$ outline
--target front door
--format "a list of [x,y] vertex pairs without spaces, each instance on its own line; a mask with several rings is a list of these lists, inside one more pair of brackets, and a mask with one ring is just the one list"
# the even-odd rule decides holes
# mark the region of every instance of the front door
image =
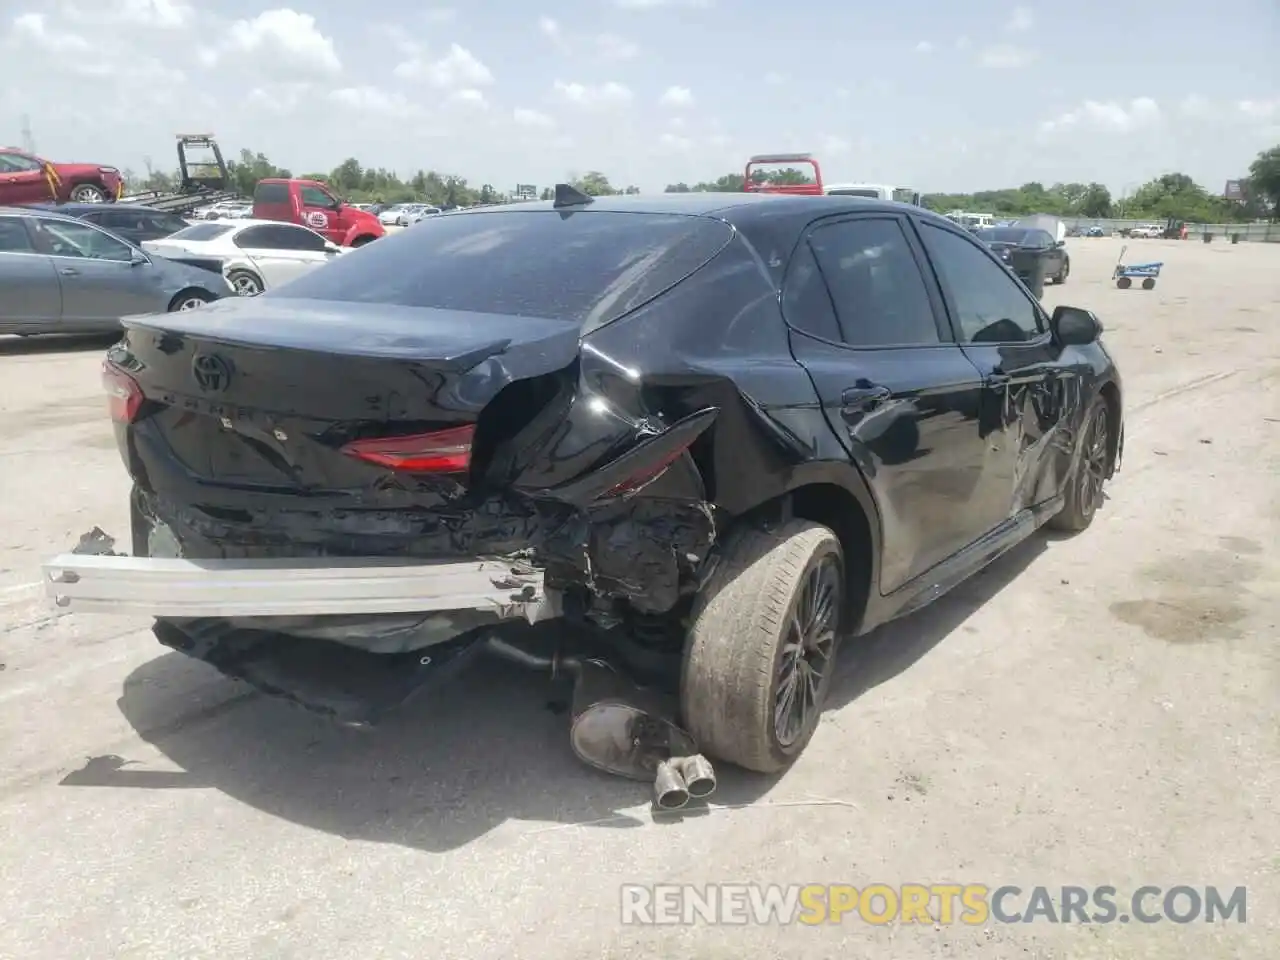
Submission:
[[983,374],[985,383],[982,416],[984,434],[1001,450],[1003,480],[1010,495],[1008,515],[1049,500],[1062,489],[1072,458],[1066,413],[1078,405],[1082,371],[1062,362],[1063,350],[1053,342],[1046,313],[1009,275],[982,244],[960,231],[922,221],[920,231],[939,276],[962,350]]
[[253,261],[269,288],[278,287],[326,263],[331,256],[326,252],[325,239],[315,232],[296,226],[281,223],[257,226],[243,232],[236,242]]
[[340,243],[345,233],[345,226],[342,215],[342,206],[334,197],[315,186],[299,186],[302,218],[302,225],[320,234],[332,242]]
[[58,220],[32,217],[37,248],[50,256],[61,284],[63,324],[89,330],[110,326],[122,316],[163,310],[166,306],[150,263],[133,263],[135,249],[102,230],[81,221]]
[[831,426],[872,489],[880,511],[884,545],[880,589],[887,594],[951,556],[998,525],[1007,511],[1004,495],[990,499],[992,457],[978,428],[983,385],[979,371],[952,341],[941,298],[922,272],[923,252],[903,216],[870,214],[817,221],[793,256],[784,285],[783,308],[792,332],[792,353],[810,373]]

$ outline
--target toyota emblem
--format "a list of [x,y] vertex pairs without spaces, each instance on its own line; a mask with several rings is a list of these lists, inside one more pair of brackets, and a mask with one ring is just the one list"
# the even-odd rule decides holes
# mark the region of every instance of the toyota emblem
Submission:
[[201,390],[210,393],[218,393],[224,391],[229,385],[231,378],[231,369],[228,363],[222,358],[213,354],[198,354],[193,357],[192,365],[194,377]]

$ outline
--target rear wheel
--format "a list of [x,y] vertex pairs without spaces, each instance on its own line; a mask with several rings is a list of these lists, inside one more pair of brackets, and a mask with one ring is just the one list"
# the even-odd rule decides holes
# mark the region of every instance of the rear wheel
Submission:
[[1055,279],[1055,284],[1060,284],[1065,283],[1069,275],[1070,269],[1070,263],[1069,258],[1064,258],[1062,266],[1058,274]]
[[105,203],[107,199],[106,191],[97,184],[81,184],[74,187],[70,194],[71,201],[81,203]]
[[1117,287],[1121,289],[1128,289],[1132,284],[1131,277],[1123,276],[1117,279]]
[[1142,284],[1142,289],[1147,290],[1153,289],[1156,283],[1155,279],[1149,277],[1143,279]]
[[1050,528],[1068,532],[1080,532],[1089,526],[1103,499],[1103,488],[1109,469],[1110,447],[1110,421],[1106,400],[1097,396],[1087,411],[1079,451],[1066,492],[1066,501],[1062,510],[1049,521]]
[[262,293],[264,288],[262,280],[255,274],[247,270],[233,270],[226,277],[238,296],[256,296]]
[[774,532],[746,528],[730,540],[719,567],[699,597],[685,653],[681,682],[681,704],[684,722],[702,750],[713,756],[756,772],[771,773],[786,767],[799,756],[816,730],[831,681],[845,593],[844,560],[839,540],[829,528],[805,521],[794,521]]
[[171,302],[168,308],[170,312],[186,311],[196,309],[216,299],[206,292],[196,289],[180,292]]

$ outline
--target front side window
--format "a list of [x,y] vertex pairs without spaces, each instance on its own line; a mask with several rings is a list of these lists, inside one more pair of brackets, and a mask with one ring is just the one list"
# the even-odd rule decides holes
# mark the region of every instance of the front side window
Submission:
[[925,222],[921,227],[930,256],[949,292],[962,341],[975,343],[1016,342],[1037,339],[1045,330],[1040,311],[1011,275],[976,242],[953,231]]
[[13,172],[37,172],[43,169],[41,162],[37,159],[23,154],[11,153],[0,153],[0,171]]
[[514,316],[565,319],[588,331],[632,311],[689,276],[724,248],[734,236],[732,226],[708,217],[646,213],[499,209],[432,217],[413,229],[380,240],[292,282],[278,295],[298,298],[422,307]]
[[37,235],[47,252],[55,256],[126,262],[131,261],[134,251],[130,246],[103,231],[84,223],[71,221],[36,219],[34,223]]
[[300,188],[300,196],[304,206],[309,207],[331,208],[336,205],[336,200],[326,192],[316,187],[304,186]]
[[894,218],[864,218],[819,227],[810,234],[809,242],[831,295],[844,342],[855,347],[939,344],[940,336],[925,282],[901,224]]

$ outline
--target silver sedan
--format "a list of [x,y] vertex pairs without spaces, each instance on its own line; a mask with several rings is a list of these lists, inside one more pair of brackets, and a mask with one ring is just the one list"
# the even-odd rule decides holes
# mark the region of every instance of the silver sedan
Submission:
[[221,272],[221,263],[181,262],[147,254],[110,232],[71,217],[33,209],[0,207],[0,334],[103,333],[118,329],[121,316],[192,309],[234,293]]

